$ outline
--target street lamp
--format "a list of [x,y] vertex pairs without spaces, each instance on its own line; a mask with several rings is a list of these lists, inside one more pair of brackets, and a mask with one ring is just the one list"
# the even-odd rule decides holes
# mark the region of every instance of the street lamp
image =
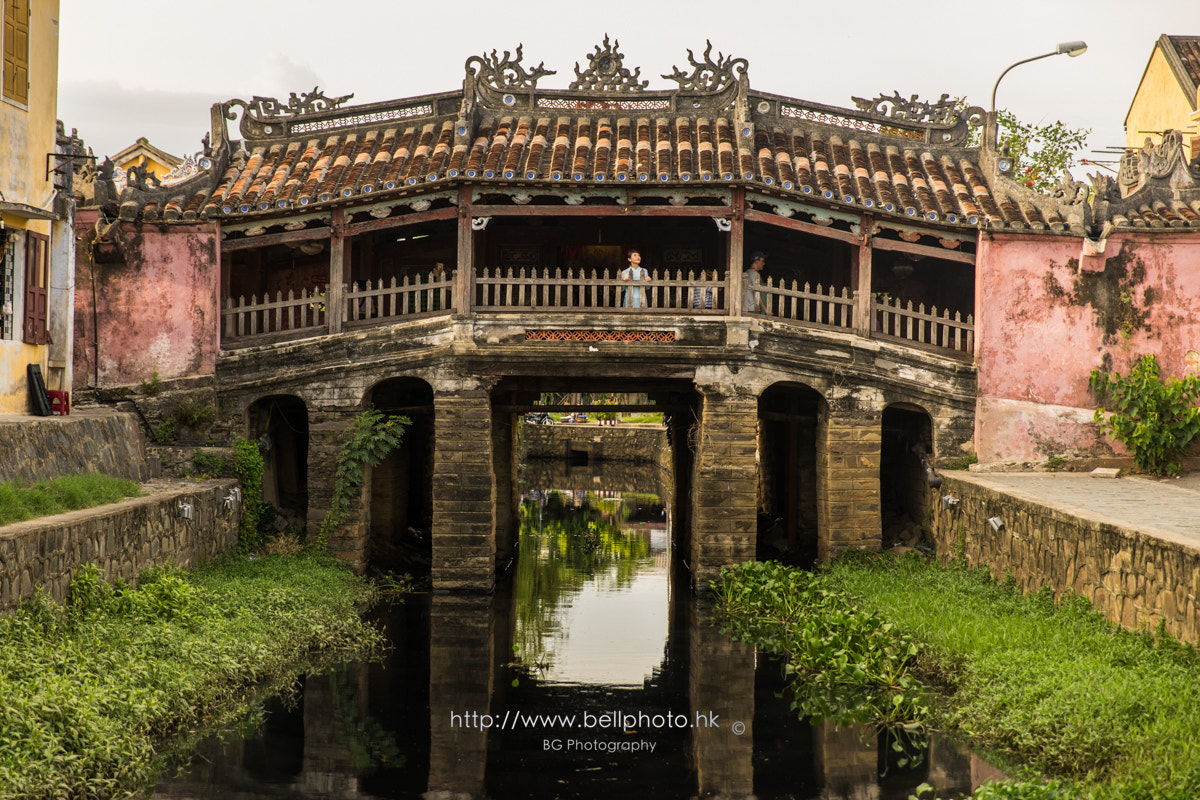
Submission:
[[1066,54],[1072,57],[1076,57],[1087,51],[1087,44],[1082,41],[1072,41],[1058,44],[1055,51],[1021,60],[1011,65],[1002,72],[994,85],[991,97],[990,111],[994,113],[996,109],[996,91],[1000,82],[1007,73],[1017,66],[1054,55]]
[[[998,129],[996,107],[996,92],[999,84],[1005,75],[1015,67],[1047,57],[1064,54],[1075,57],[1080,55],[1087,51],[1087,45],[1083,40],[1059,43],[1054,51],[1015,62],[1004,70],[997,79],[993,87],[990,106],[986,116],[984,142],[984,146],[990,148],[995,147],[998,141]],[[1005,159],[1005,163],[1000,165],[1002,173],[1007,175],[1011,170],[1013,163],[1013,159]]]

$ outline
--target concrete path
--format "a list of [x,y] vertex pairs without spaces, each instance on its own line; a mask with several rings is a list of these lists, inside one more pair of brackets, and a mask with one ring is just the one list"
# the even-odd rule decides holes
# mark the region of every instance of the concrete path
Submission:
[[1146,535],[1200,548],[1200,472],[1180,478],[1158,479],[1140,476],[1102,478],[1083,473],[972,473],[953,472],[946,474],[1079,517],[1134,529]]

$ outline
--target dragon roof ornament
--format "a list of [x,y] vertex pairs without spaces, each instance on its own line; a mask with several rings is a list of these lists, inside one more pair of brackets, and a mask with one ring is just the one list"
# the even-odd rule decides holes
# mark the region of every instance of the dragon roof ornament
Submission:
[[673,66],[673,73],[660,76],[666,79],[675,81],[683,91],[718,92],[735,82],[748,71],[748,61],[743,58],[734,58],[719,52],[715,63],[711,57],[712,45],[711,40],[706,40],[706,48],[703,54],[704,62],[697,61],[692,50],[688,49],[688,58],[693,70],[691,74],[684,73],[677,66]]
[[472,56],[464,63],[466,71],[497,91],[528,91],[536,88],[538,80],[543,77],[556,74],[554,70],[545,69],[543,61],[531,70],[527,70],[521,63],[523,56],[523,44],[518,44],[514,58],[507,49],[503,53],[503,57],[499,57],[494,49],[490,55]]
[[873,114],[913,122],[951,125],[964,118],[971,126],[981,126],[983,122],[984,109],[975,106],[967,107],[958,100],[951,100],[948,94],[943,93],[937,102],[918,101],[918,95],[914,94],[906,100],[895,89],[891,97],[881,94],[873,99],[854,97],[850,98],[858,109]]
[[244,109],[239,127],[244,137],[270,135],[276,132],[271,123],[309,115],[321,114],[338,108],[353,97],[353,93],[344,96],[332,98],[327,97],[316,85],[312,91],[299,94],[292,92],[285,104],[272,97],[253,96],[250,102],[237,98],[225,102],[222,106],[225,119],[232,120],[238,118],[234,108],[239,105]]

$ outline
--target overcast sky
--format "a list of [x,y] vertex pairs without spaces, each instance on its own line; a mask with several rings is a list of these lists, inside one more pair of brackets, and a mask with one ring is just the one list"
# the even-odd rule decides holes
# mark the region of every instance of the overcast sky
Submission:
[[209,107],[215,102],[258,95],[283,98],[319,86],[330,96],[354,93],[352,105],[460,89],[467,57],[524,44],[524,64],[558,70],[538,84],[543,88],[565,88],[606,33],[618,40],[628,69],[639,67],[651,90],[675,86],[658,76],[686,66],[689,47],[699,56],[710,39],[716,52],[748,59],[751,86],[759,90],[850,108],[852,96],[873,97],[894,92],[934,102],[943,92],[986,107],[997,76],[1014,61],[1052,51],[1059,42],[1084,39],[1090,49],[1080,57],[1055,56],[1015,68],[1000,84],[996,103],[1028,122],[1058,121],[1092,130],[1089,147],[1096,149],[1124,144],[1123,119],[1159,34],[1200,35],[1200,3],[1195,0],[1005,0],[996,3],[881,0],[807,2],[608,0],[602,3],[409,2],[405,0],[316,1],[212,0],[199,4],[156,0],[61,0],[59,117],[102,157],[119,151],[141,137],[176,156],[196,151],[210,124]]

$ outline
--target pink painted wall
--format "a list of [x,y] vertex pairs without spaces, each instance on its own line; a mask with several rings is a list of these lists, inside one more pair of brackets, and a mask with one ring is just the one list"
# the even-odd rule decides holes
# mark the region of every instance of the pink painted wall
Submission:
[[161,380],[214,374],[219,342],[219,269],[215,228],[210,225],[164,225],[120,223],[105,237],[114,243],[101,246],[93,256],[96,210],[84,210],[77,213],[76,325],[74,387],[135,385],[157,373]]
[[1200,351],[1200,234],[1159,231],[1110,235],[1103,256],[1084,255],[1082,239],[1065,236],[997,233],[982,236],[977,266],[977,355],[979,367],[979,396],[976,420],[976,448],[981,461],[1034,460],[1057,456],[1107,455],[1124,451],[1101,434],[1091,422],[1095,401],[1087,388],[1091,370],[1105,365],[1123,372],[1144,353],[1155,353],[1165,376],[1193,374],[1198,368],[1186,362],[1188,350]]

